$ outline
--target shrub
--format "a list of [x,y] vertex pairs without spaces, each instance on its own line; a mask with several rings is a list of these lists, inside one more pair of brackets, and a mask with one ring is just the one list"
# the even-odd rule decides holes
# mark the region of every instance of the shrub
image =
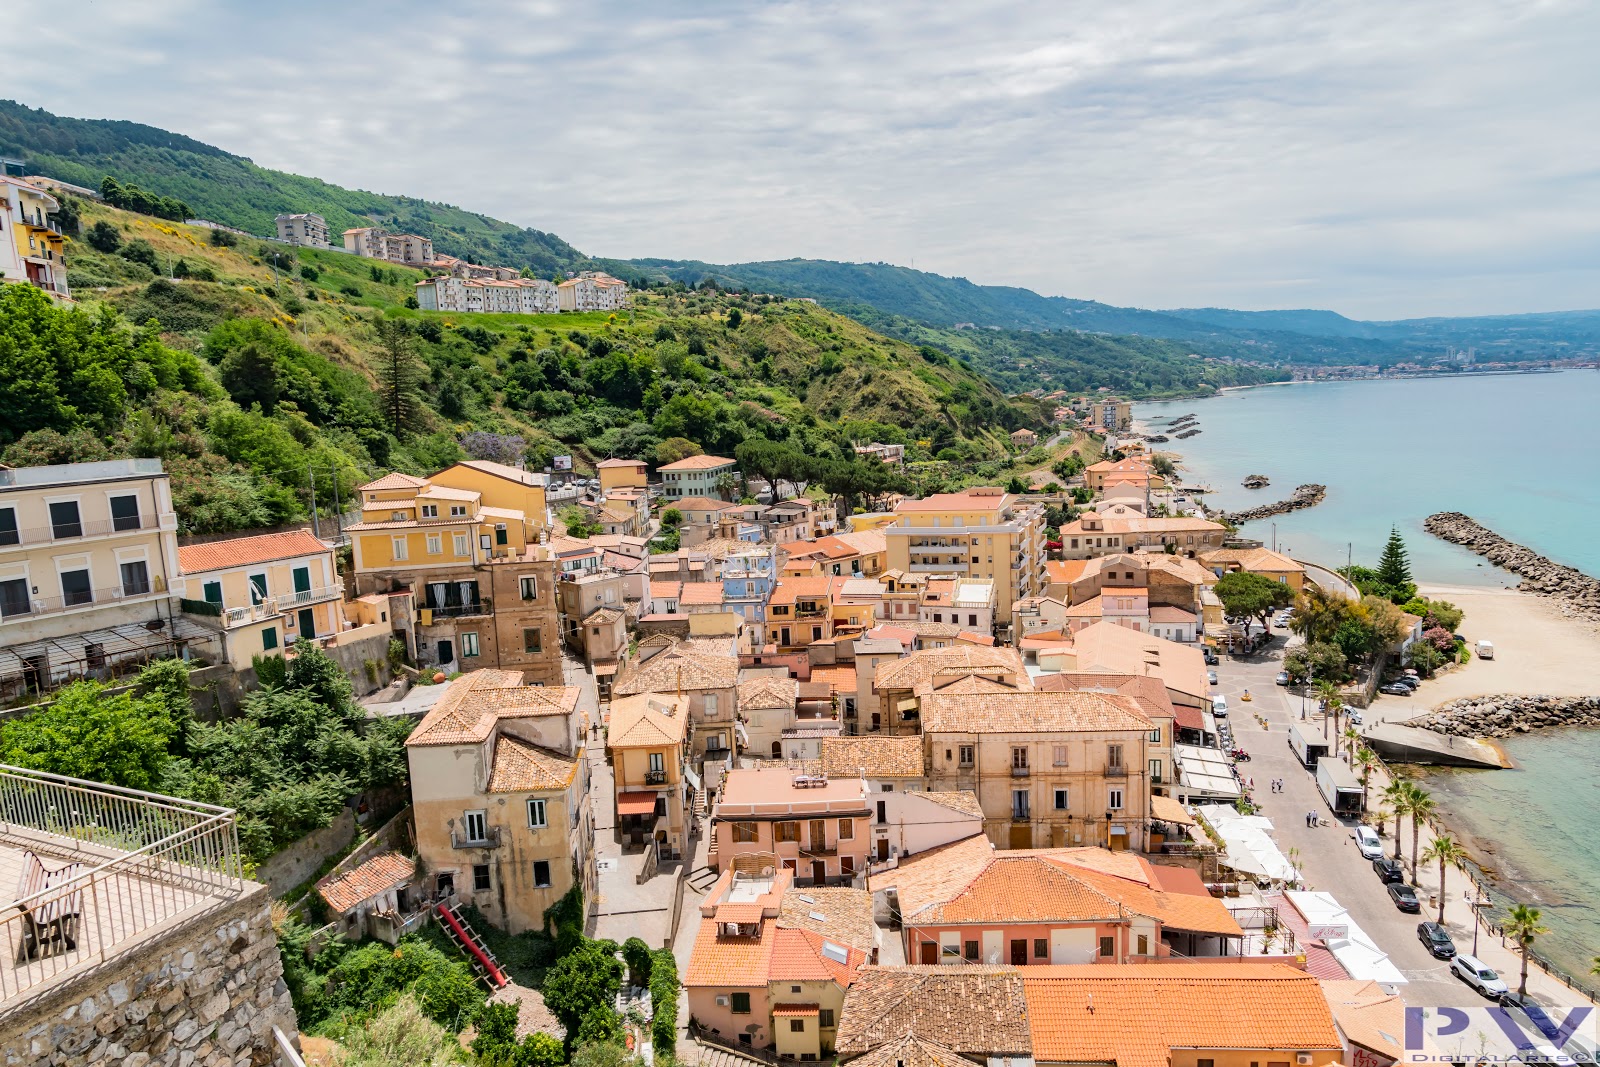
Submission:
[[144,239],[135,239],[120,248],[119,253],[124,259],[145,266],[153,272],[159,274],[160,266],[154,249]]
[[314,282],[318,280],[320,276],[320,271],[314,264],[306,264],[301,266],[299,272],[302,278],[309,282]]
[[122,243],[122,237],[117,228],[105,220],[99,220],[89,230],[86,236],[88,243],[97,250],[108,254],[116,252]]
[[210,242],[213,246],[222,247],[235,247],[238,243],[237,235],[229,231],[218,228],[213,228],[210,233]]
[[671,1057],[676,1049],[679,983],[675,958],[670,950],[662,949],[653,953],[649,984],[654,1014],[651,1025],[652,1044],[658,1056]]

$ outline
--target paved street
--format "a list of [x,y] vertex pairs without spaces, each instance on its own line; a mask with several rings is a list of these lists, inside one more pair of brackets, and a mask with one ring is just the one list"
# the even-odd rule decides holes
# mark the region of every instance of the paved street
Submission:
[[[1235,742],[1251,754],[1251,761],[1240,764],[1241,775],[1254,781],[1253,798],[1274,825],[1273,836],[1284,853],[1294,848],[1309,889],[1330,892],[1387,954],[1409,981],[1403,992],[1408,1003],[1421,1006],[1468,1005],[1480,1003],[1478,995],[1448,973],[1448,962],[1434,959],[1416,938],[1417,923],[1437,918],[1436,906],[1429,908],[1429,896],[1437,891],[1436,867],[1424,866],[1416,882],[1424,906],[1421,916],[1398,912],[1368,861],[1358,853],[1350,833],[1355,823],[1336,821],[1317,789],[1313,773],[1304,769],[1288,747],[1289,724],[1301,721],[1302,696],[1274,683],[1287,643],[1285,631],[1274,630],[1275,639],[1260,655],[1245,657],[1222,656],[1216,690],[1228,697]],[[1446,925],[1461,952],[1472,950],[1472,917],[1461,895],[1468,882],[1458,871],[1448,881]],[[1480,936],[1478,955],[1516,986],[1518,956],[1485,933]],[[1529,991],[1548,1003],[1573,1003],[1577,995],[1535,969],[1529,976]],[[1305,701],[1308,728],[1321,731],[1322,721],[1313,699]],[[1314,810],[1329,824],[1307,828],[1303,816]],[[1409,822],[1402,831],[1402,844],[1409,862],[1411,844]],[[1274,778],[1284,779],[1284,793],[1272,794],[1268,783]],[[1372,788],[1374,799],[1386,781],[1374,780]],[[1393,838],[1385,836],[1386,853],[1393,854]],[[1424,827],[1422,846],[1425,851],[1431,837]],[[1253,698],[1247,703],[1239,699],[1247,688]]]

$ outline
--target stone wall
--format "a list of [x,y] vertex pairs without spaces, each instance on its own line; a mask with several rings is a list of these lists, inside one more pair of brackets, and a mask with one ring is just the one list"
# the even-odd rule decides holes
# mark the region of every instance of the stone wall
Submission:
[[330,825],[314,831],[298,839],[260,864],[253,877],[269,886],[274,895],[282,895],[310,879],[328,859],[349,847],[356,837],[357,825],[354,810],[346,805]]
[[275,1062],[273,1026],[295,1038],[297,1025],[269,915],[270,892],[263,886],[247,882],[247,892],[79,973],[0,1007],[0,1064],[90,1067],[234,1067]]
[[1408,721],[1405,725],[1430,729],[1443,734],[1465,737],[1505,737],[1546,727],[1600,726],[1600,696],[1565,698],[1544,695],[1516,696],[1501,695],[1464,698],[1442,704],[1424,716]]

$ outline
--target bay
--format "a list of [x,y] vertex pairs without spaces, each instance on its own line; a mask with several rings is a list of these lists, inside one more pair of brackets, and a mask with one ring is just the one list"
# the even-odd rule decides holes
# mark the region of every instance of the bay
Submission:
[[[1140,430],[1165,433],[1163,422],[1193,412],[1202,434],[1153,446],[1181,454],[1186,480],[1211,484],[1210,504],[1235,511],[1285,498],[1302,482],[1327,485],[1327,499],[1315,508],[1245,525],[1243,534],[1273,544],[1297,557],[1337,567],[1348,560],[1373,565],[1393,524],[1404,534],[1418,580],[1447,584],[1510,585],[1516,580],[1470,553],[1425,534],[1421,521],[1433,511],[1460,510],[1512,540],[1593,575],[1600,572],[1600,402],[1600,371],[1494,374],[1293,384],[1226,391],[1216,397],[1136,404],[1132,412]],[[1261,490],[1245,490],[1239,482],[1252,472],[1267,475],[1272,484]]]

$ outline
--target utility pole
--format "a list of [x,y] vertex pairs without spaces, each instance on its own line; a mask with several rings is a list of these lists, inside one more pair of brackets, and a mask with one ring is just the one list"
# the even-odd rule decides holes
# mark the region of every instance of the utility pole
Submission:
[[333,497],[334,517],[336,533],[336,540],[343,541],[342,526],[342,505],[337,482],[337,466],[330,466],[330,473],[333,489]]
[[309,464],[307,468],[308,485],[314,536],[320,537],[314,483],[313,469]]

